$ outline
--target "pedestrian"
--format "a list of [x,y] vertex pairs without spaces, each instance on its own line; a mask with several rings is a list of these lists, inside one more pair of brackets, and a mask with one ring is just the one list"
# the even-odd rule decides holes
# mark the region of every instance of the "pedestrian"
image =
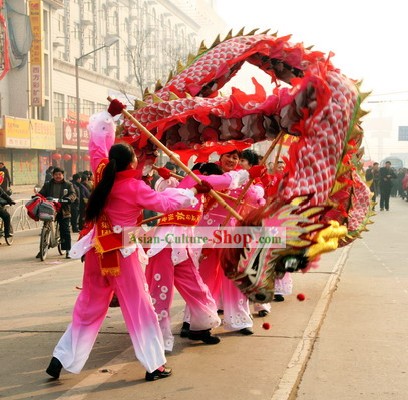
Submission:
[[380,176],[380,211],[384,211],[384,209],[389,212],[389,201],[393,184],[393,180],[397,178],[397,177],[394,171],[391,167],[391,162],[386,160],[385,166],[380,168],[379,172]]
[[[59,167],[55,167],[52,174],[52,178],[49,182],[45,183],[38,193],[46,198],[48,197],[60,199],[64,200],[57,209],[56,218],[59,224],[61,243],[61,249],[66,251],[66,258],[69,258],[69,251],[71,248],[71,234],[70,230],[71,208],[71,203],[76,200],[76,195],[72,182],[66,181],[64,177],[65,171]],[[36,258],[40,258],[40,253],[38,253]]]
[[76,198],[71,204],[71,227],[73,232],[75,233],[79,232],[79,222],[81,194],[80,182],[81,178],[79,174],[77,174],[77,173],[73,175],[71,183],[72,183],[76,194]]
[[10,196],[12,193],[11,189],[12,183],[9,171],[8,170],[4,163],[5,162],[0,161],[0,185],[5,192]]
[[13,236],[13,234],[10,230],[11,222],[11,218],[9,213],[5,207],[5,205],[14,205],[16,204],[9,195],[5,192],[1,186],[0,187],[0,217],[3,221],[4,225],[4,236],[7,238]]
[[49,182],[52,178],[52,172],[54,168],[53,166],[49,166],[45,172],[45,176],[44,183],[45,183]]
[[375,210],[375,206],[376,200],[380,193],[380,180],[379,163],[374,161],[373,165],[368,168],[365,174],[365,178],[366,180],[370,185],[370,189],[373,194],[372,196],[372,200],[374,204],[372,208],[373,212]]
[[103,168],[103,172],[94,177],[97,183],[90,197],[86,213],[86,222],[91,225],[90,231],[77,242],[72,250],[72,257],[85,259],[82,289],[74,306],[72,321],[54,349],[53,356],[46,372],[54,378],[59,378],[62,368],[73,373],[80,373],[89,356],[109,307],[113,294],[117,295],[125,322],[133,345],[136,356],[146,369],[145,380],[151,381],[170,376],[172,371],[165,367],[166,360],[161,332],[148,290],[141,262],[146,262],[146,257],[140,245],[123,242],[123,227],[134,226],[144,208],[151,208],[160,212],[169,212],[190,204],[194,198],[195,190],[171,188],[162,193],[157,193],[137,177],[137,160],[132,147],[125,143],[112,144],[115,139],[115,125],[112,117],[105,111],[91,117],[89,126],[90,136],[89,145],[92,167],[95,171]]

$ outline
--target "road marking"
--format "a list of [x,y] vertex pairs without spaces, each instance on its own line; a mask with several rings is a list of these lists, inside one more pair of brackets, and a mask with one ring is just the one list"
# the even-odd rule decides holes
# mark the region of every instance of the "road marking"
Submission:
[[52,266],[28,273],[8,279],[1,281],[0,280],[0,285],[4,285],[6,284],[15,282],[24,279],[34,276],[39,275],[46,272],[58,269],[58,268],[63,267],[75,260],[72,260],[68,261],[59,263],[57,260]]
[[332,295],[340,277],[352,245],[351,243],[343,249],[340,257],[334,267],[319,300],[307,325],[302,337],[289,362],[285,372],[280,380],[276,390],[270,400],[291,400],[296,398],[298,386],[305,370],[318,334],[331,299]]

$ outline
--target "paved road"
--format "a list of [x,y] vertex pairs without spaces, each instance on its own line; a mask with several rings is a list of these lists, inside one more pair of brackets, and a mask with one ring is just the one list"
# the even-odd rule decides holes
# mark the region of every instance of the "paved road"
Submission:
[[[295,399],[308,400],[333,399],[408,399],[408,359],[406,306],[407,302],[407,249],[408,203],[392,198],[390,213],[378,213],[368,231],[352,245],[325,255],[319,268],[308,273],[294,275],[294,294],[281,303],[273,303],[271,314],[265,318],[254,317],[254,335],[247,337],[217,329],[223,341],[217,346],[207,346],[177,337],[174,351],[168,355],[168,364],[175,369],[172,378],[152,383],[144,381],[144,368],[135,360],[119,309],[110,309],[91,356],[81,374],[75,375],[63,372],[58,382],[49,380],[45,372],[54,346],[70,320],[72,307],[81,284],[82,264],[77,261],[63,259],[54,248],[44,264],[34,258],[38,248],[38,230],[17,233],[13,247],[1,245],[0,316],[0,398],[11,400],[33,399],[38,400],[104,400],[113,398],[147,400],[221,399],[230,400],[266,399],[277,400]],[[173,309],[173,332],[178,333],[181,323],[183,302],[177,295]],[[307,296],[304,302],[297,301],[295,295],[301,292]],[[262,329],[263,321],[271,324],[271,330]]]

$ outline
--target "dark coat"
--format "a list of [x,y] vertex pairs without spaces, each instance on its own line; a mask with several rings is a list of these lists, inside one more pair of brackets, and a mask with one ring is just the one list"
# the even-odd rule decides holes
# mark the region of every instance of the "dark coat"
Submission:
[[13,201],[11,197],[5,192],[1,186],[0,187],[0,206],[7,205],[5,204],[12,205],[13,203]]
[[[45,197],[53,197],[61,199],[69,199],[70,203],[62,203],[61,211],[63,218],[67,218],[71,217],[70,204],[76,200],[76,194],[72,183],[64,180],[60,183],[55,182],[52,178],[50,181],[45,183],[39,192],[39,193]],[[64,189],[67,189],[67,195],[64,196],[63,193]]]
[[379,171],[380,171],[380,188],[391,188],[393,185],[393,179],[396,179],[397,176],[392,168],[382,167],[381,167]]

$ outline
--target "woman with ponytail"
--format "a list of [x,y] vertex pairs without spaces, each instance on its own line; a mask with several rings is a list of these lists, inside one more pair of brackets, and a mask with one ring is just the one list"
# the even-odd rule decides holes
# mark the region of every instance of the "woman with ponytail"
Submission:
[[136,357],[146,369],[145,379],[150,381],[170,376],[171,369],[165,367],[166,360],[162,335],[149,293],[141,263],[147,263],[147,258],[140,244],[130,243],[124,232],[124,227],[135,227],[144,208],[163,213],[169,212],[191,205],[197,189],[184,189],[170,188],[160,193],[156,192],[138,178],[137,161],[132,146],[122,143],[114,144],[115,134],[115,125],[111,116],[106,111],[93,116],[89,124],[90,138],[89,148],[96,186],[89,199],[86,214],[86,221],[92,225],[92,229],[75,244],[70,253],[71,258],[85,257],[83,284],[74,308],[72,321],[54,349],[52,360],[46,372],[54,378],[58,379],[62,368],[73,373],[79,373],[87,360],[109,307],[114,292],[118,298],[123,316],[132,341]]

